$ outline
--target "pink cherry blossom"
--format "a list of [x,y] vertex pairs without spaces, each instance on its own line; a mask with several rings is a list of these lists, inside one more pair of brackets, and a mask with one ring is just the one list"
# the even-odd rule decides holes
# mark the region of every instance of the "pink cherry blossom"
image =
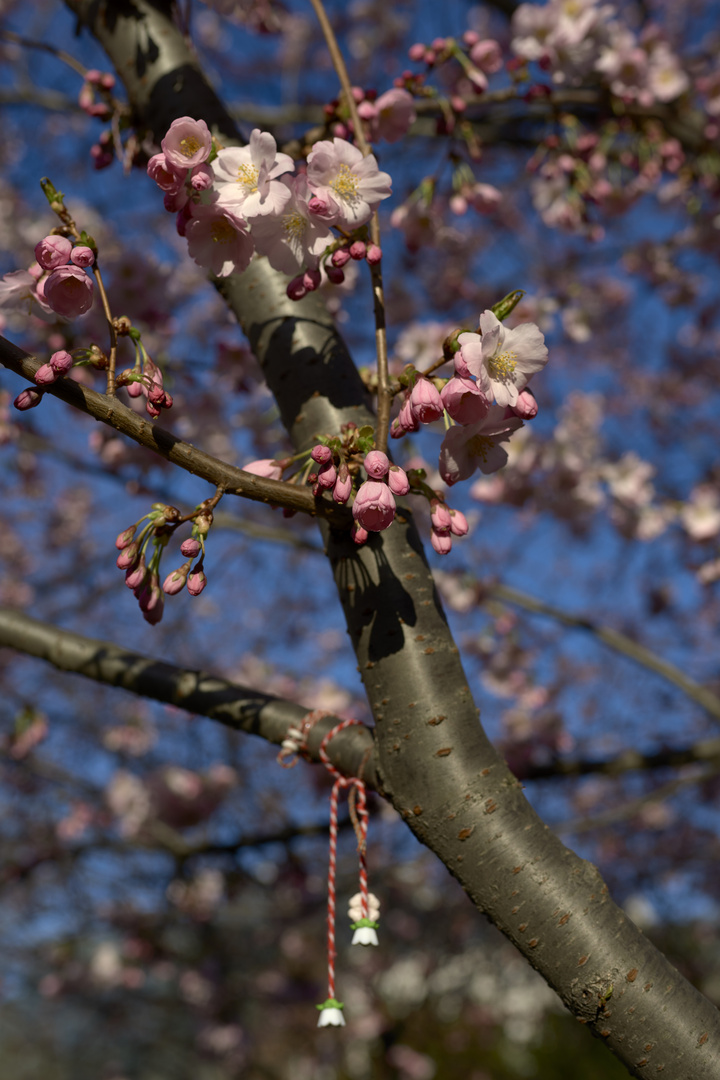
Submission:
[[316,270],[320,258],[333,239],[333,234],[326,223],[312,214],[308,207],[311,196],[306,175],[302,175],[292,178],[284,176],[277,182],[289,191],[289,199],[279,214],[268,214],[253,219],[252,230],[258,252],[265,255],[273,268],[287,274],[294,274],[303,266]]
[[452,485],[471,476],[477,467],[486,474],[497,471],[507,463],[507,453],[500,444],[508,440],[513,432],[524,425],[518,417],[505,418],[503,409],[494,404],[484,419],[468,427],[453,427],[446,434],[441,447],[439,463],[440,474],[447,484]]
[[353,517],[360,526],[366,530],[374,532],[381,531],[389,527],[394,519],[396,511],[395,499],[387,484],[378,481],[370,480],[361,485],[355,498],[352,509]]
[[490,403],[472,379],[456,377],[451,379],[446,383],[441,392],[441,399],[444,407],[453,420],[461,424],[468,424],[475,423],[486,415]]
[[370,119],[370,130],[373,140],[382,139],[391,143],[398,141],[406,134],[416,118],[412,95],[406,90],[401,88],[392,88],[381,95],[374,104],[375,115]]
[[67,318],[73,318],[87,312],[92,307],[94,287],[92,281],[82,268],[71,265],[56,268],[45,281],[43,292],[45,300],[56,313]]
[[294,162],[289,155],[278,153],[275,139],[268,133],[255,129],[251,135],[249,145],[241,148],[233,147],[221,150],[212,165],[219,204],[236,212],[241,211],[244,217],[249,219],[268,214],[280,214],[290,200],[291,194],[289,186],[279,181],[278,177],[294,169]]
[[282,479],[282,467],[278,462],[272,459],[259,459],[242,467],[244,472],[249,472],[262,477],[278,480]]
[[481,336],[475,333],[462,333],[458,338],[463,357],[471,374],[476,377],[479,389],[489,397],[493,397],[499,406],[515,405],[519,392],[526,384],[531,376],[547,364],[547,352],[543,335],[534,323],[524,323],[511,330],[504,327],[489,308],[480,317]]
[[234,272],[240,272],[248,266],[254,251],[254,247],[247,222],[228,208],[222,208],[216,205],[193,205],[191,220],[186,223],[185,232],[190,256],[199,265],[210,270],[219,277],[225,277]]
[[38,263],[44,270],[51,271],[66,264],[70,258],[73,247],[72,242],[64,236],[48,235],[35,246],[35,256]]
[[166,192],[176,193],[184,183],[187,170],[185,166],[180,170],[175,169],[167,159],[164,153],[159,153],[151,157],[147,166],[147,175],[154,180],[160,189]]
[[212,148],[212,137],[205,121],[186,116],[174,120],[161,144],[166,160],[176,171],[181,171],[207,162]]
[[375,157],[371,154],[364,157],[359,149],[343,139],[335,137],[332,141],[324,140],[316,143],[308,157],[307,177],[310,187],[318,198],[326,202],[332,215],[331,222],[342,228],[353,229],[367,222],[382,200],[391,195],[391,179],[389,175],[379,170]]

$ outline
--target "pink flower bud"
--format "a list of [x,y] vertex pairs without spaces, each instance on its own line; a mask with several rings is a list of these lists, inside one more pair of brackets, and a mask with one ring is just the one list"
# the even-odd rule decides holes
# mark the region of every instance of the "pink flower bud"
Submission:
[[452,545],[452,538],[449,532],[437,533],[434,528],[431,532],[431,543],[434,549],[437,553],[442,555],[447,554],[451,551]]
[[410,48],[408,52],[409,59],[415,62],[421,62],[424,58],[426,49],[425,45],[419,43],[415,43]]
[[44,297],[51,308],[60,315],[69,318],[73,318],[87,312],[92,305],[94,288],[92,280],[88,276],[80,267],[70,266],[57,267],[44,282]]
[[483,419],[489,410],[490,403],[487,398],[480,390],[472,379],[456,377],[451,379],[446,383],[441,392],[441,400],[449,415],[458,423],[465,425],[473,424]]
[[212,188],[214,181],[214,174],[212,170],[209,166],[203,164],[195,167],[190,176],[190,184],[194,191],[204,191]]
[[312,460],[322,465],[332,460],[332,452],[330,448],[321,444],[317,444],[313,448],[311,455]]
[[455,354],[453,361],[456,374],[459,378],[470,378],[471,373],[463,356],[461,348]]
[[58,377],[58,376],[50,364],[46,363],[41,366],[36,372],[34,376],[34,380],[38,386],[45,386],[54,383]]
[[519,394],[515,405],[511,407],[514,415],[526,420],[534,419],[538,412],[538,405],[534,396],[530,390],[524,389]]
[[364,462],[364,466],[368,476],[374,479],[380,479],[385,476],[388,472],[390,465],[388,457],[383,451],[373,450],[366,455]]
[[349,248],[349,254],[353,260],[359,261],[365,258],[367,252],[367,248],[364,242],[359,240],[352,243]]
[[151,157],[147,166],[147,174],[163,191],[175,193],[184,182],[185,170],[180,171],[174,168],[166,158],[164,153],[158,153]]
[[419,430],[419,422],[412,408],[410,394],[406,394],[397,419],[399,424],[404,432],[413,432]]
[[334,266],[338,268],[344,267],[351,259],[350,253],[346,248],[342,248],[335,251],[331,257],[331,261]]
[[313,196],[308,202],[307,206],[309,213],[317,215],[327,215],[329,208],[327,201],[316,196]]
[[197,597],[204,589],[207,583],[207,578],[203,571],[195,571],[189,575],[187,582],[187,589],[190,594]]
[[416,382],[410,396],[410,402],[413,413],[417,420],[422,423],[430,423],[438,419],[443,415],[444,407],[439,393],[433,383],[428,378],[419,378]]
[[123,550],[131,544],[136,531],[137,526],[133,525],[119,534],[115,541],[115,545],[118,550]]
[[328,279],[332,284],[339,285],[343,283],[345,279],[344,271],[330,264],[326,264],[325,267],[326,274]]
[[447,532],[451,527],[451,517],[449,511],[445,505],[438,500],[432,500],[430,505],[431,507],[431,520],[433,529],[442,532]]
[[51,271],[67,263],[73,249],[71,241],[64,236],[48,235],[35,246],[35,257],[40,266],[46,270]]
[[91,69],[86,72],[85,79],[87,80],[85,81],[91,84],[97,85],[101,84],[102,74],[98,69]]
[[144,620],[151,625],[155,625],[161,621],[164,610],[164,597],[162,592],[158,586],[154,586],[144,606],[141,602],[141,608]]
[[450,519],[451,517],[450,527],[452,534],[458,536],[463,536],[467,534],[469,529],[468,523],[464,514],[458,510],[450,509]]
[[382,259],[382,251],[380,247],[374,244],[370,244],[367,249],[366,260],[370,265],[376,265],[380,263]]
[[243,471],[249,472],[259,476],[268,478],[279,481],[282,477],[282,469],[279,463],[273,459],[260,459],[243,466]]
[[307,289],[304,283],[303,276],[299,275],[292,279],[288,285],[286,291],[287,296],[292,300],[301,300],[307,293]]
[[308,292],[315,291],[319,286],[322,280],[320,269],[307,269],[302,276],[302,281],[303,285]]
[[391,490],[395,495],[404,496],[409,491],[410,485],[407,475],[403,469],[395,465],[391,465],[388,475],[388,484]]
[[201,552],[201,546],[198,540],[194,538],[187,538],[181,545],[180,552],[186,557],[194,558]]
[[83,245],[78,245],[73,248],[70,255],[70,259],[73,264],[81,268],[86,268],[92,266],[95,261],[95,255],[91,248]]
[[117,567],[122,570],[134,569],[138,562],[140,555],[140,549],[138,541],[134,541],[125,547],[117,558],[116,563]]
[[14,407],[20,411],[26,411],[39,405],[43,395],[32,389],[29,388],[24,390],[18,395],[14,401]]
[[333,500],[340,505],[345,504],[349,498],[352,490],[352,479],[349,474],[346,463],[342,463],[338,471],[338,477],[333,490]]
[[317,483],[319,488],[333,488],[337,479],[337,471],[331,460],[321,466],[318,472]]
[[144,555],[142,555],[138,564],[134,569],[127,569],[125,577],[125,585],[134,592],[142,587],[145,581],[148,572],[147,569]]
[[65,350],[58,350],[52,354],[49,363],[57,376],[66,375],[72,369],[74,361],[72,355]]
[[354,518],[361,526],[369,531],[381,531],[389,527],[394,519],[396,510],[395,500],[392,493],[386,484],[376,481],[367,481],[360,486],[351,510]]
[[163,592],[168,595],[174,595],[180,592],[185,586],[187,580],[189,564],[184,564],[183,566],[172,572],[168,575],[163,583],[162,588]]
[[108,72],[101,75],[100,84],[103,88],[107,90],[111,90],[115,85],[116,80],[113,74]]
[[364,99],[358,106],[358,114],[360,118],[366,121],[370,121],[376,118],[377,114],[377,108],[370,102]]
[[356,522],[352,526],[351,534],[353,541],[359,546],[367,542],[369,533],[366,530]]

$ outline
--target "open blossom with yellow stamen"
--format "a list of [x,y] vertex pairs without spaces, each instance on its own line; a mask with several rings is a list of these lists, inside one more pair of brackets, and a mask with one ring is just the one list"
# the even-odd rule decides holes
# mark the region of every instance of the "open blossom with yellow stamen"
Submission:
[[370,154],[364,157],[359,149],[345,140],[336,137],[332,141],[326,140],[316,143],[308,157],[307,177],[309,185],[318,199],[326,203],[329,213],[322,216],[327,223],[351,230],[367,222],[381,201],[391,195],[391,176],[379,170],[375,156]]
[[177,172],[183,174],[185,170],[207,162],[212,148],[212,137],[205,121],[185,116],[173,121],[161,145],[167,164]]
[[253,220],[252,231],[257,250],[262,255],[266,255],[273,268],[287,274],[295,274],[303,267],[317,269],[321,256],[334,237],[329,227],[322,221],[311,215],[308,209],[308,201],[312,197],[305,174],[292,177],[283,176],[279,182],[290,190],[290,199],[280,215],[264,215]]
[[508,454],[500,444],[509,440],[512,433],[524,425],[521,419],[515,416],[505,417],[505,410],[498,405],[492,405],[484,418],[475,424],[464,426],[454,426],[447,431],[440,450],[439,471],[446,484],[452,485],[471,476],[477,467],[485,474],[496,472],[507,463]]
[[219,204],[235,212],[241,211],[243,216],[248,219],[268,214],[280,214],[290,199],[290,189],[276,178],[294,169],[293,159],[287,154],[277,152],[277,143],[271,134],[255,129],[251,135],[249,145],[241,148],[233,147],[220,150],[212,164]]
[[477,385],[481,392],[501,406],[515,406],[519,392],[527,383],[534,373],[542,369],[547,362],[547,349],[544,343],[544,336],[534,323],[524,323],[513,329],[506,329],[491,310],[486,310],[480,317],[480,335],[475,333],[462,333],[458,338],[463,359],[469,371],[477,380]]

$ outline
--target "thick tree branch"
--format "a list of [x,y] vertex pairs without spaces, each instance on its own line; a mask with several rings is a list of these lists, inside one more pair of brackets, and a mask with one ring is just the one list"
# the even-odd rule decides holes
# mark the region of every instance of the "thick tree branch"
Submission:
[[[661,1071],[677,1080],[716,1080],[720,1072],[720,1027],[716,1008],[681,976],[612,902],[596,868],[565,848],[529,806],[518,784],[481,729],[455,645],[452,641],[411,514],[403,510],[394,526],[357,550],[346,535],[323,524],[331,563],[376,723],[377,768],[380,786],[418,836],[456,876],[476,906],[496,924],[555,989],[576,1017],[590,1026],[637,1077]],[[315,293],[296,305],[287,299],[284,280],[263,260],[256,260],[244,274],[223,281],[222,291],[247,333],[296,447],[307,447],[315,432],[332,430],[348,419],[373,422],[357,372]],[[137,13],[120,21],[116,6],[72,0],[73,9],[82,11],[126,84],[137,117],[160,138],[172,117],[186,113],[203,116],[211,127],[218,124],[212,99],[191,109],[173,86],[182,86],[188,58],[181,56],[182,39],[168,19],[166,4],[153,9],[153,40],[164,59],[153,61],[162,85],[153,84],[153,71],[131,72],[148,34],[138,35],[138,20],[147,20],[148,0],[124,0],[121,11]]]
[[[241,686],[214,675],[186,669],[127,650],[112,643],[95,640],[33,619],[12,609],[0,608],[0,645],[43,659],[61,670],[79,674],[98,682],[120,687],[140,696],[170,704],[280,745],[291,726],[299,724],[309,710],[297,704]],[[376,788],[377,782],[372,754],[373,741],[370,729],[355,726],[340,733],[330,741],[328,752],[333,764],[346,775],[358,775],[359,768],[369,787]],[[308,740],[308,752],[312,760],[319,761],[319,746],[326,733],[342,721],[340,717],[330,715],[322,718],[312,727]]]

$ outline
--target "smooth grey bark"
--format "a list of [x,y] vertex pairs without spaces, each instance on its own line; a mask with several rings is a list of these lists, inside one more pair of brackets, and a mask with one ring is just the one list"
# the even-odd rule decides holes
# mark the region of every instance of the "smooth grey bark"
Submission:
[[[299,725],[308,711],[300,705],[238,684],[209,673],[179,667],[129,650],[112,643],[90,638],[37,620],[9,608],[0,607],[0,645],[44,660],[60,670],[85,676],[97,682],[119,687],[140,696],[172,705],[214,720],[232,729],[255,735],[277,745],[281,744],[291,726]],[[328,745],[328,753],[335,767],[347,775],[361,774],[370,788],[377,786],[372,757],[372,737],[367,727],[354,726],[337,734]],[[325,735],[342,720],[338,716],[326,715],[312,726],[306,747],[312,759],[319,762],[319,747]]]
[[[418,838],[437,854],[477,906],[501,929],[556,991],[574,1015],[604,1041],[634,1076],[662,1075],[673,1080],[718,1080],[720,1076],[720,1027],[716,1008],[680,976],[612,901],[597,869],[563,846],[532,810],[516,781],[483,732],[410,512],[403,511],[394,525],[358,551],[346,535],[322,525],[330,561],[375,720],[376,767],[380,791],[395,805]],[[296,304],[285,297],[285,279],[259,259],[242,276],[223,283],[222,290],[249,337],[296,447],[306,447],[316,434],[336,430],[340,421],[373,421],[362,385],[349,355],[321,303],[314,295]],[[153,132],[158,143],[173,118],[186,114],[204,118],[212,129],[232,138],[228,117],[170,19],[170,4],[137,0],[114,2],[67,0],[101,43],[125,84],[137,123]]]

